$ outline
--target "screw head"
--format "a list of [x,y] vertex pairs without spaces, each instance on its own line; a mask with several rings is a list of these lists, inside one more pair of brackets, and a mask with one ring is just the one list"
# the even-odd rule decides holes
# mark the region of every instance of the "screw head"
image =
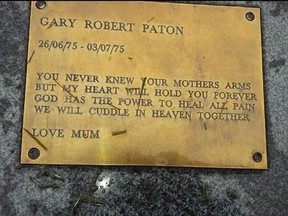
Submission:
[[253,155],[253,160],[257,163],[261,162],[262,160],[262,154],[259,152],[255,152]]
[[248,21],[253,21],[255,18],[255,16],[253,12],[247,12],[245,16]]
[[44,1],[36,1],[35,5],[36,7],[37,8],[41,10],[45,8],[46,8],[46,2]]
[[29,149],[28,153],[28,157],[33,160],[34,160],[38,158],[39,158],[40,154],[40,152],[38,148],[32,148],[30,149]]

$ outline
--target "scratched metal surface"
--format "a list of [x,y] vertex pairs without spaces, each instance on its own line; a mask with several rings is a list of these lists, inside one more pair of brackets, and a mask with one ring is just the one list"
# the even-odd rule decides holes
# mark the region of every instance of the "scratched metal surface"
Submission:
[[[260,12],[258,8],[210,6],[181,4],[171,4],[144,2],[88,2],[84,4],[77,2],[47,2],[47,8],[40,11],[32,1],[30,24],[28,56],[26,79],[21,158],[21,164],[55,164],[160,166],[226,168],[267,169],[264,112],[261,43]],[[83,23],[87,17],[91,20],[130,20],[135,26],[133,33],[85,29]],[[156,25],[166,23],[183,26],[185,33],[181,35],[139,33],[141,24],[152,18],[156,18],[150,22]],[[123,53],[91,52],[84,50],[87,42],[123,44]],[[173,79],[180,80],[186,79],[215,81],[219,83],[217,88],[176,87],[172,83]],[[41,26],[38,21],[45,17],[77,18],[73,28],[53,25]],[[248,117],[245,121],[237,120],[213,120],[198,116],[198,112],[220,113]],[[98,82],[70,82],[65,75],[70,72],[97,77]],[[99,134],[96,138],[77,139],[70,133],[79,129]],[[106,82],[107,75],[133,78],[132,83],[112,84]],[[214,91],[224,93],[245,94],[250,96],[235,100],[214,97]],[[48,46],[49,40],[64,41],[63,49],[50,49],[52,44],[45,49],[38,44],[43,39]],[[226,89],[225,83],[232,81],[251,84],[251,89]],[[151,106],[140,105],[136,106],[120,103],[120,99],[137,99],[141,97],[142,102],[151,101]],[[202,108],[180,108],[177,102],[190,101],[201,102]],[[127,95],[125,88],[136,89],[140,87],[149,93],[142,96]],[[154,94],[155,89],[182,93],[177,97],[173,96],[165,97]],[[111,98],[111,104],[92,103],[92,96]],[[255,110],[242,110],[233,108],[234,103],[255,105]],[[94,109],[114,110],[118,115],[94,115]],[[190,90],[207,92],[207,97],[198,99],[188,94]],[[85,97],[85,103],[65,103],[65,96],[77,98]],[[75,114],[59,114],[57,107],[71,106]],[[35,101],[39,96],[54,95],[56,102]],[[39,158],[30,159],[28,152],[34,148],[39,148],[40,154]],[[50,110],[46,113],[35,112],[35,107],[48,104]],[[62,85],[77,84],[77,91],[65,92]],[[170,118],[161,118],[150,115],[155,111],[163,111],[164,115],[169,114]],[[78,48],[65,50],[67,40],[78,44]],[[55,73],[55,80],[43,77],[39,78],[39,73]],[[244,17],[248,10],[255,14],[255,20],[249,21]],[[154,77],[166,82],[158,87],[150,82]],[[255,162],[252,156],[256,152],[261,152],[263,160]],[[171,100],[171,107],[161,106],[159,100]],[[52,91],[42,91],[41,86],[45,84],[54,87]],[[95,92],[85,91],[86,87],[96,87],[104,90]],[[211,109],[211,103],[223,104],[221,110]],[[145,117],[136,116],[135,109],[145,110]],[[52,134],[41,136],[42,129],[51,130]],[[114,136],[112,132],[126,130],[125,134]],[[112,89],[119,88],[110,93],[106,90],[107,86]],[[57,131],[61,131],[63,136],[59,137]],[[178,117],[179,112],[183,114],[182,118]],[[251,95],[256,96],[251,101]],[[177,114],[173,118],[172,112]]]
[[[288,4],[279,2],[226,2],[200,3],[205,4],[215,4],[253,6],[260,6],[262,15],[263,49],[263,55],[266,109],[268,160],[269,158],[268,171],[206,169],[176,168],[114,167],[65,166],[61,167],[52,166],[44,169],[39,166],[29,166],[19,168],[23,103],[27,50],[29,15],[29,2],[0,2],[0,9],[0,113],[0,197],[0,215],[71,215],[73,206],[81,193],[85,195],[73,211],[77,215],[203,215],[287,215],[288,174],[286,161],[288,154],[287,142],[288,138],[287,127],[288,94],[287,51],[288,43],[287,36]],[[95,200],[87,199],[87,196],[100,198],[107,203],[95,206]],[[60,176],[64,181],[59,180]]]

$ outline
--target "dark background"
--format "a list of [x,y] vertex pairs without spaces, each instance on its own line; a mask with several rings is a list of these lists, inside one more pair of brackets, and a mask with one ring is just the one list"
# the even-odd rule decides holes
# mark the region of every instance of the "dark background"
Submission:
[[[265,91],[266,125],[269,169],[265,171],[179,168],[123,167],[87,166],[50,166],[46,167],[36,166],[19,166],[23,109],[23,99],[25,82],[30,2],[0,2],[0,130],[0,215],[71,215],[75,203],[81,193],[82,197],[74,209],[75,215],[288,215],[288,149],[287,145],[288,139],[288,76],[287,67],[288,45],[288,3],[280,2],[247,2],[192,2],[190,3],[252,6],[261,7],[262,24],[263,56]],[[97,197],[103,200],[92,200],[91,197]],[[105,200],[105,205],[95,205]],[[56,180],[59,175],[64,181]]]

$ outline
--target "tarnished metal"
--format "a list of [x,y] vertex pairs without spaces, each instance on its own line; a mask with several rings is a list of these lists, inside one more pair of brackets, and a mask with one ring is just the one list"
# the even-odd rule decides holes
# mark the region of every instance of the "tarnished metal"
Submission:
[[172,166],[262,169],[267,168],[261,45],[260,9],[253,8],[146,2],[49,2],[37,6],[32,1],[31,11],[22,143],[21,164],[71,164]]

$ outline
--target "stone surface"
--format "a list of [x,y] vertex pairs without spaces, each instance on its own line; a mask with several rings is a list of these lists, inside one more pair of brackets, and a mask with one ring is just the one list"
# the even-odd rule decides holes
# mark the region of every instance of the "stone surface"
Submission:
[[[280,2],[248,2],[192,2],[204,4],[256,6],[261,8],[262,18],[263,46],[263,58],[265,89],[266,126],[269,167],[268,171],[208,169],[131,167],[79,166],[49,166],[45,168],[38,166],[29,166],[19,167],[21,143],[21,131],[25,80],[30,2],[0,2],[0,123],[0,197],[0,215],[72,215],[73,206],[81,193],[87,195],[103,199],[107,203],[95,206],[95,202],[79,202],[74,211],[74,215],[288,215],[288,165],[286,161],[288,154],[288,112],[288,74],[287,70],[288,42],[288,3]],[[54,173],[63,177],[63,182],[52,177]],[[51,183],[52,187],[42,188]]]

